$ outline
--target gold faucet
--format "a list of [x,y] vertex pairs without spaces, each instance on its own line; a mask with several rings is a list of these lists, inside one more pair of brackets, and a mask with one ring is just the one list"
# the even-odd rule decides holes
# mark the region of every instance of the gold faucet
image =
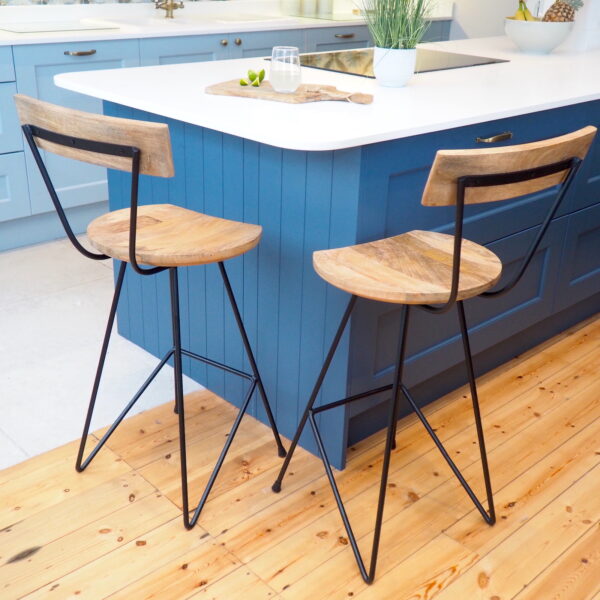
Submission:
[[174,18],[174,10],[179,9],[184,7],[183,1],[176,2],[175,0],[165,0],[161,1],[159,0],[155,0],[155,9],[163,9],[166,11],[165,18]]

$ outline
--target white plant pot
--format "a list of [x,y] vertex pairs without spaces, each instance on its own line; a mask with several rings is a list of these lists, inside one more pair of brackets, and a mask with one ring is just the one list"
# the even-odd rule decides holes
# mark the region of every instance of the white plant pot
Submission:
[[410,80],[414,73],[416,62],[416,49],[394,49],[374,47],[373,67],[375,76],[378,83],[383,86],[390,87],[402,87]]

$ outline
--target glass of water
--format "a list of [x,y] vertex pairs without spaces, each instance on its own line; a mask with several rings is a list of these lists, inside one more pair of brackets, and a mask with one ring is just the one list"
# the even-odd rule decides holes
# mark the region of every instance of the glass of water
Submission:
[[272,55],[269,78],[271,85],[275,91],[283,93],[292,93],[296,91],[301,81],[301,74],[299,56],[299,48],[290,46],[277,46],[273,48]]

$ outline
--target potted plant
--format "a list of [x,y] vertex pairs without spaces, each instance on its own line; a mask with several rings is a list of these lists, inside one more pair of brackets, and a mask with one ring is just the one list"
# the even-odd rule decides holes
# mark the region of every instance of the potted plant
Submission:
[[393,87],[404,86],[414,73],[416,58],[416,46],[421,40],[429,25],[427,18],[429,14],[430,0],[364,0],[364,12],[366,21],[375,45],[373,66],[376,79],[381,85]]

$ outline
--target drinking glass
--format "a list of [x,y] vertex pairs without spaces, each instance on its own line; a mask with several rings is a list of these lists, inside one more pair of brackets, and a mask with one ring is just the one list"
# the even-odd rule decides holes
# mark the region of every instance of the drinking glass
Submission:
[[273,48],[272,55],[269,78],[271,85],[275,91],[283,93],[292,93],[296,91],[301,81],[301,74],[298,48],[289,46],[277,46]]

